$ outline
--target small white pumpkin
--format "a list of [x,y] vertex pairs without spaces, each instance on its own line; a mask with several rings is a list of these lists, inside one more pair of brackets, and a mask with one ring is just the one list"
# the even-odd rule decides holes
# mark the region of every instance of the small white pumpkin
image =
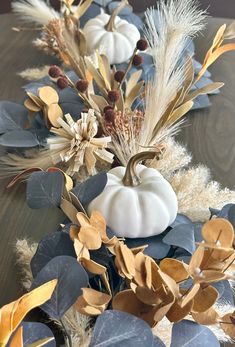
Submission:
[[83,29],[86,39],[87,43],[88,53],[91,54],[98,49],[102,50],[109,59],[110,64],[118,64],[123,63],[129,60],[133,54],[137,42],[140,38],[140,34],[137,28],[132,24],[131,24],[117,16],[120,11],[128,2],[125,0],[120,3],[120,4],[114,11],[111,16],[107,14],[103,13],[94,18],[93,18],[88,21]]
[[97,210],[101,212],[105,218],[108,226],[112,229],[117,236],[129,238],[140,238],[153,236],[162,233],[176,218],[178,208],[178,204],[176,195],[168,181],[156,170],[139,164],[144,159],[149,159],[157,155],[153,152],[143,152],[132,157],[129,162],[127,168],[123,167],[117,167],[108,172],[108,179],[107,184],[103,192],[90,203],[88,207],[88,212],[90,215],[92,211]]

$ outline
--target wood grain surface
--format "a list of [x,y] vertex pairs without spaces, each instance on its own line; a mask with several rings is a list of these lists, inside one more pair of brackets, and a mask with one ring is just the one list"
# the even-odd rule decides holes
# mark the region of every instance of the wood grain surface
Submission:
[[[179,138],[182,142],[187,143],[188,147],[193,154],[195,163],[202,163],[208,166],[212,171],[212,176],[225,186],[234,187],[235,177],[235,82],[234,74],[235,66],[235,53],[228,53],[211,69],[214,81],[224,81],[226,85],[220,95],[211,99],[212,107],[206,110],[192,113],[187,121],[187,125],[182,131]],[[17,298],[21,293],[19,282],[19,270],[16,266],[16,259],[14,255],[14,245],[17,238],[27,237],[33,240],[37,241],[44,235],[56,229],[58,225],[64,218],[62,212],[57,209],[43,210],[30,210],[25,204],[25,187],[23,183],[11,190],[4,189],[7,181],[0,181],[0,254],[1,258],[0,267],[0,306]],[[17,33],[12,31],[10,27],[18,25],[16,19],[12,14],[0,15],[0,100],[10,100],[18,102],[22,100],[24,94],[20,87],[26,83],[16,74],[28,67],[40,66],[54,63],[55,59],[36,50],[30,41],[38,34],[34,32],[23,32]],[[204,55],[218,26],[225,21],[221,19],[210,19],[204,35],[196,40],[198,60]]]

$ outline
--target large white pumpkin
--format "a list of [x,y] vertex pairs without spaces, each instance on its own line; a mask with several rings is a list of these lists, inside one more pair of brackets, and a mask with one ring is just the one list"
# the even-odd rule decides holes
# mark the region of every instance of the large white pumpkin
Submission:
[[[117,236],[129,238],[142,238],[157,235],[163,232],[176,218],[178,208],[178,204],[176,195],[168,181],[155,169],[140,165],[135,162],[133,166],[126,169],[125,167],[118,167],[109,171],[107,184],[103,192],[90,203],[88,207],[88,212],[90,215],[92,211],[97,210],[101,212],[105,218],[109,227],[114,231]],[[129,170],[129,176],[132,175],[131,180],[126,175],[127,170]],[[128,185],[124,181],[126,180]]]
[[87,43],[88,53],[91,54],[97,49],[101,49],[109,59],[110,64],[119,64],[125,62],[130,59],[133,54],[137,42],[140,38],[140,34],[137,28],[133,25],[115,15],[110,16],[110,15],[103,13],[88,21],[85,26],[83,30],[86,38]]

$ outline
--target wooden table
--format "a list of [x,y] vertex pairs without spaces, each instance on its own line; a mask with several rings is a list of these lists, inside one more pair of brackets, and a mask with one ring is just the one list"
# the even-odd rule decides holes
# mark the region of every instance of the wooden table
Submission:
[[[193,112],[188,119],[187,126],[182,131],[179,138],[183,142],[188,144],[188,148],[194,155],[194,162],[206,164],[212,171],[212,176],[226,186],[233,188],[235,179],[235,80],[234,76],[235,62],[235,53],[228,53],[211,68],[214,81],[225,81],[226,85],[219,96],[211,98],[213,106],[209,109],[198,112]],[[44,235],[54,230],[59,223],[63,221],[64,216],[58,209],[30,210],[25,204],[25,187],[22,183],[12,190],[5,190],[6,181],[0,181],[0,253],[1,257],[0,268],[0,306],[17,298],[21,293],[19,277],[15,264],[14,245],[17,238],[27,237],[33,240],[39,240]],[[17,33],[12,31],[11,27],[17,25],[16,19],[12,14],[0,15],[0,100],[6,100],[21,101],[24,94],[21,87],[25,82],[16,73],[28,67],[39,66],[54,63],[54,59],[36,50],[31,43],[32,39],[38,34],[34,32],[23,32]],[[197,38],[197,59],[202,59],[218,26],[225,22],[221,19],[211,19],[203,37]]]

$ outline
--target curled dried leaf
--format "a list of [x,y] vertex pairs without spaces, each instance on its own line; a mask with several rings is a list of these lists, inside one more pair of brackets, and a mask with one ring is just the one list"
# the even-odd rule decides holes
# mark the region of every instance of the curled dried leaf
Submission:
[[228,335],[233,339],[235,339],[235,326],[233,317],[233,313],[229,313],[222,317],[222,322],[220,324],[221,327],[227,335]]
[[80,260],[81,264],[85,267],[85,269],[94,274],[101,275],[103,275],[106,271],[106,267],[101,265],[96,262],[92,260],[87,258],[88,257],[81,257]]
[[98,306],[108,305],[111,299],[111,296],[107,294],[100,292],[90,288],[83,288],[82,291],[84,300],[90,305],[95,307]]
[[197,312],[191,312],[193,318],[198,324],[207,325],[213,325],[219,322],[219,315],[216,310],[212,307],[211,308],[204,312],[200,312],[196,313]]
[[205,223],[202,229],[202,235],[206,242],[210,243],[215,244],[219,246],[227,248],[231,248],[233,243],[234,237],[234,230],[232,225],[228,220],[221,218],[215,218]]
[[87,249],[92,250],[96,250],[100,248],[102,244],[102,241],[99,233],[94,227],[90,226],[83,226],[85,227],[81,227],[79,232],[78,237],[79,240]]

